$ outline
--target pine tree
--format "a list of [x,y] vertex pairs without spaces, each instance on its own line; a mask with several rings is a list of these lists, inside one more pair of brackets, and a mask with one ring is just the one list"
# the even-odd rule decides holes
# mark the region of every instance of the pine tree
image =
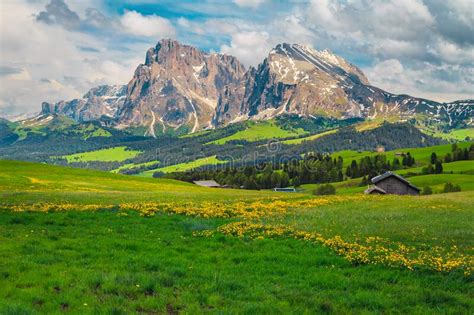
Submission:
[[347,166],[346,171],[346,176],[350,178],[352,178],[352,170],[350,166]]
[[398,158],[394,158],[393,163],[393,169],[396,170],[400,168],[400,162]]
[[283,172],[280,176],[280,187],[288,187],[290,183],[288,174],[285,172]]
[[445,156],[444,161],[446,163],[450,163],[452,160],[451,154],[449,153],[448,152]]
[[292,183],[295,188],[300,187],[301,185],[301,183],[298,176],[297,176],[293,178]]

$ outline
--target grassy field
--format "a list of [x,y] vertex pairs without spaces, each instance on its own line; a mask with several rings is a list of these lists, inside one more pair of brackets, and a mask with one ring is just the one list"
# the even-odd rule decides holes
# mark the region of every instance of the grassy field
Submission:
[[86,140],[90,138],[97,137],[111,137],[112,135],[110,132],[104,129],[98,127],[92,124],[90,124],[78,130],[78,133],[82,133],[83,135],[82,139]]
[[[355,129],[360,132],[374,129],[379,127],[387,120],[383,119],[373,119],[375,120],[370,120],[359,123],[355,125]],[[389,118],[387,121],[391,121]]]
[[[422,175],[410,177],[408,180],[413,184],[421,189],[426,186],[432,187],[433,193],[442,193],[445,184],[449,182],[460,186],[463,191],[474,191],[474,175],[456,174],[433,174],[431,175]],[[345,195],[358,193],[362,193],[368,186],[358,186],[362,179],[358,178],[332,183],[336,188],[336,194]],[[316,184],[306,184],[301,186],[304,193],[312,193],[318,185]]]
[[256,123],[254,122],[249,122],[247,129],[237,132],[232,135],[207,143],[217,145],[222,144],[234,140],[245,140],[250,142],[268,139],[273,139],[294,137],[302,135],[307,132],[302,129],[286,130],[281,128],[273,121],[265,121]]
[[157,164],[160,162],[157,160],[153,161],[140,163],[128,163],[121,166],[111,171],[113,173],[117,173],[122,170],[127,170],[140,167],[143,166],[150,166],[156,164]]
[[[351,164],[352,160],[358,161],[362,158],[368,156],[374,156],[378,154],[382,154],[386,156],[388,160],[392,161],[395,157],[402,158],[401,156],[397,156],[397,153],[405,153],[409,152],[415,159],[416,163],[424,164],[428,164],[430,160],[431,153],[436,152],[438,157],[443,158],[447,153],[451,153],[451,144],[447,144],[445,145],[441,145],[428,147],[416,148],[404,148],[380,153],[376,152],[368,151],[362,151],[360,152],[348,150],[340,151],[334,153],[333,157],[341,156],[344,161],[344,168]],[[473,143],[469,142],[462,142],[458,143],[458,147],[463,148],[468,148]]]
[[177,172],[181,172],[193,169],[201,166],[208,165],[214,165],[218,164],[227,163],[226,161],[216,159],[216,156],[209,156],[211,157],[206,157],[194,160],[194,161],[183,163],[168,166],[151,170],[145,171],[138,174],[136,176],[147,177],[152,177],[155,172],[159,171],[164,173]]
[[[158,200],[162,201],[179,200],[230,200],[240,198],[233,190],[221,190],[217,192],[184,182],[168,179],[156,179],[114,174],[106,172],[55,166],[34,163],[0,160],[0,190],[5,201],[16,203],[39,200],[50,201],[59,201],[85,203],[108,203],[118,204],[122,202],[151,201]],[[275,196],[270,192],[246,191],[238,191],[245,198],[259,198],[263,196]]]
[[339,130],[336,129],[335,130],[331,130],[327,131],[317,134],[306,137],[296,139],[286,140],[281,141],[282,144],[290,145],[299,144],[303,142],[304,141],[309,141],[317,139],[323,136],[324,136],[335,133]]
[[119,146],[111,148],[79,153],[69,155],[61,156],[61,158],[65,158],[69,163],[74,162],[104,161],[103,162],[117,161],[119,162],[136,157],[140,152],[136,150],[129,150],[124,146]]
[[467,128],[463,129],[459,129],[451,131],[448,135],[449,135],[449,138],[460,141],[462,141],[466,140],[466,138],[474,139],[474,128]]
[[[417,174],[414,176],[409,176],[409,181],[421,189],[426,186],[430,186],[433,190],[434,193],[441,193],[446,183],[450,182],[459,185],[463,191],[474,191],[474,161],[455,161],[457,162],[443,163],[443,174],[438,174],[422,175],[422,167],[409,168],[395,171],[395,173],[405,176],[408,174]],[[360,187],[361,178],[357,178],[353,179],[348,179],[344,181],[333,183],[336,188],[336,193],[338,194],[345,195],[357,193],[361,193],[368,187],[365,185]],[[316,184],[306,184],[301,187],[304,193],[312,193],[318,185]]]
[[452,313],[472,313],[472,275],[474,204],[472,191],[426,196],[367,196],[356,194],[328,197],[312,197],[306,194],[204,188],[172,180],[131,177],[102,172],[13,161],[0,161],[0,274],[0,314],[58,313],[216,313],[269,314],[334,313]]
[[[461,161],[457,161],[448,163],[443,163],[443,172],[446,173],[465,174],[474,175],[474,162],[471,160],[465,160]],[[418,167],[406,169],[396,171],[397,173],[401,175],[405,175],[409,173],[416,173],[421,174],[422,172],[423,166],[419,166],[421,167]]]
[[474,128],[465,128],[463,129],[456,129],[452,130],[448,133],[440,132],[434,132],[431,130],[426,130],[420,129],[425,133],[435,137],[439,137],[448,140],[462,141],[466,141],[468,137],[472,142],[472,139],[474,139]]

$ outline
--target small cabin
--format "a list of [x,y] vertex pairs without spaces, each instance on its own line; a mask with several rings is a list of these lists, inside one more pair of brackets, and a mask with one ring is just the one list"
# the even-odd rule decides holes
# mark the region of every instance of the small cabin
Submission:
[[375,177],[371,181],[374,185],[365,190],[365,194],[386,194],[409,195],[419,195],[420,189],[412,184],[407,180],[401,176],[396,174],[392,172],[387,172],[383,174]]
[[291,187],[287,187],[285,188],[274,188],[273,191],[276,192],[296,192],[296,189]]
[[365,190],[365,194],[382,195],[386,194],[386,191],[376,186],[372,186]]
[[213,188],[221,188],[221,185],[216,182],[217,181],[211,180],[203,180],[201,181],[194,181],[194,185],[195,184],[199,186]]

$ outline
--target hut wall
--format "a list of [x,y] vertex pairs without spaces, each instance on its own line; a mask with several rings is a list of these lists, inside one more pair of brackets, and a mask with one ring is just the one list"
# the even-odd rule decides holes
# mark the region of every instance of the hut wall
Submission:
[[386,191],[387,194],[392,194],[407,195],[405,194],[413,195],[417,195],[420,193],[405,183],[399,180],[394,177],[389,177],[377,183],[376,185]]

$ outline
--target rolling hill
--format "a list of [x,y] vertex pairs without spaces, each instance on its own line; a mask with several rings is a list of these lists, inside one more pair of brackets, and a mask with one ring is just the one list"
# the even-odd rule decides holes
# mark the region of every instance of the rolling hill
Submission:
[[316,198],[301,194],[205,188],[173,180],[140,178],[103,172],[14,161],[0,161],[0,240],[0,253],[3,257],[0,292],[0,313],[109,312],[206,312],[213,310],[227,312],[288,313],[330,309],[335,312],[362,312],[382,311],[467,313],[473,306],[469,293],[469,280],[471,276],[473,191],[427,196],[365,196],[361,194]]

